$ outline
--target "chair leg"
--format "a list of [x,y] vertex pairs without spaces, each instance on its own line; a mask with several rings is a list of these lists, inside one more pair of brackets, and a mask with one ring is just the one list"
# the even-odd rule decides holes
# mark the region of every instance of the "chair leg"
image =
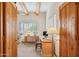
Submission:
[[42,48],[42,46],[38,46],[38,44],[35,45],[35,49],[37,52],[37,48],[40,47],[41,50]]
[[35,47],[35,51],[37,51],[37,44]]

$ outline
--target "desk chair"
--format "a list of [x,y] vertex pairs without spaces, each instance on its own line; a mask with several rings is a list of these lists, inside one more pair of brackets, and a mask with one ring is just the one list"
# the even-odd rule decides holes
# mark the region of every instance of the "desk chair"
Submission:
[[38,48],[42,49],[42,45],[40,40],[39,37],[36,37],[35,48],[36,52]]

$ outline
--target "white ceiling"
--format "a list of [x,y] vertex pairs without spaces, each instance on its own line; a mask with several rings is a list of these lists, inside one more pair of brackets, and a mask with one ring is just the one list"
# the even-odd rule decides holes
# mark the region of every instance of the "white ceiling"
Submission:
[[[36,6],[36,2],[24,2],[25,6],[28,10],[30,12],[35,12]],[[44,7],[48,4],[46,3],[41,3],[40,11],[42,12],[46,12],[47,7]],[[24,10],[21,6],[21,2],[18,3],[17,1],[17,5],[16,3],[18,11],[23,12]]]
[[[55,9],[60,2],[41,2],[40,11],[43,12],[47,12],[47,11],[50,6],[51,5],[53,6],[51,7],[54,13]],[[24,2],[25,6],[28,10],[30,12],[35,12],[36,4],[36,2]],[[24,11],[24,10],[21,5],[21,3],[24,3],[22,2],[18,2],[16,3],[18,11],[21,13],[25,12]]]

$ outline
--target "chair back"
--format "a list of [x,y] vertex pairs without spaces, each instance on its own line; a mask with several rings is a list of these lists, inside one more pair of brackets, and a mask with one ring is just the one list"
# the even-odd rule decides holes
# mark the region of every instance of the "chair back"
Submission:
[[36,42],[40,41],[39,38],[39,36],[35,36],[35,38]]

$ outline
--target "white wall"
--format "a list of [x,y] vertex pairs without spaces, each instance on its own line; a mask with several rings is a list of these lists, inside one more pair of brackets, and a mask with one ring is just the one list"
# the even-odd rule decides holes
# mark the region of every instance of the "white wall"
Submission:
[[[47,9],[49,10],[47,10],[46,19],[46,27],[47,31],[50,27],[53,27],[57,29],[61,28],[60,27],[59,14],[59,7],[62,3],[63,2],[58,2],[54,4],[50,3],[49,3],[48,7],[49,6]],[[59,41],[60,37],[59,39],[59,33],[56,37],[55,36],[53,40],[55,44],[55,51],[57,56],[59,56]],[[51,36],[53,35],[49,35],[49,38],[53,37]]]
[[[42,32],[46,29],[46,13],[42,13],[37,16],[34,13],[30,13],[28,16],[27,15],[18,15],[18,21],[19,21],[19,23],[18,24],[19,25],[20,22],[32,22],[32,23],[36,23],[37,24],[37,31],[39,36],[42,36]],[[18,27],[20,27],[18,26]],[[18,30],[18,31],[20,31]],[[19,28],[18,28],[19,29]]]

